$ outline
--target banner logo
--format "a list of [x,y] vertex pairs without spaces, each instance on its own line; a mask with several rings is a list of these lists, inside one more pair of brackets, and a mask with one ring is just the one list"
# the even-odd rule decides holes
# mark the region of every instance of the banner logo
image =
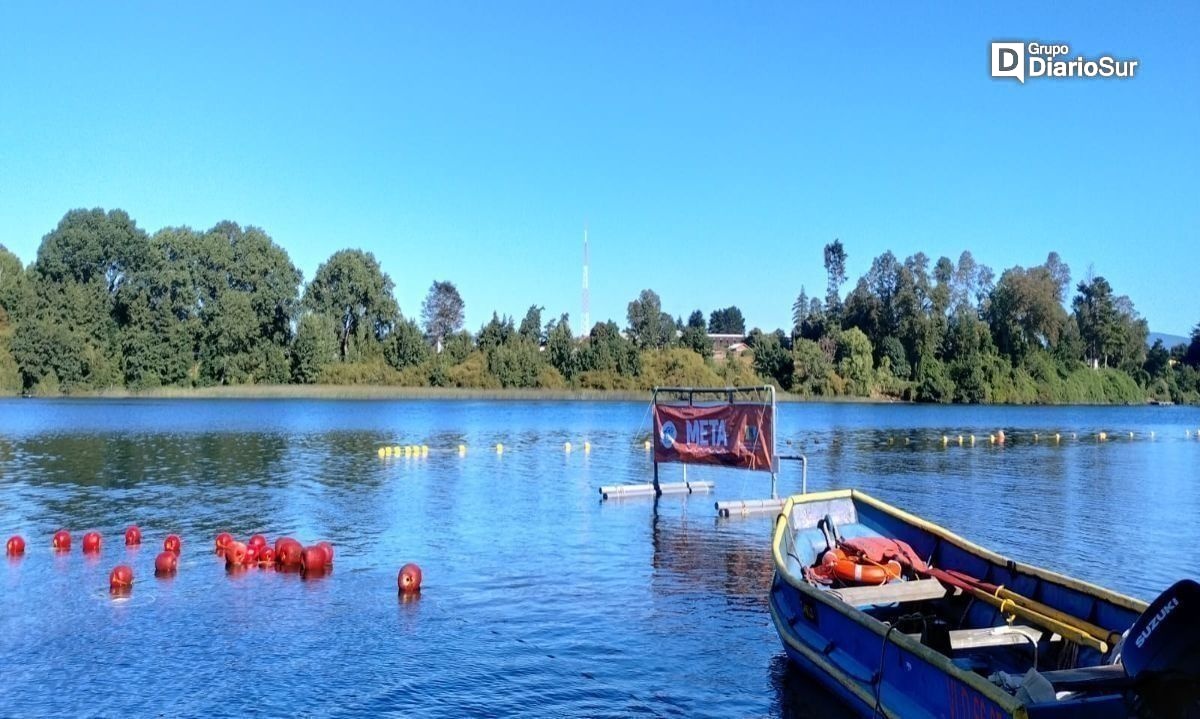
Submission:
[[670,450],[675,444],[677,437],[677,430],[673,422],[665,421],[662,426],[660,436],[660,440],[663,447]]

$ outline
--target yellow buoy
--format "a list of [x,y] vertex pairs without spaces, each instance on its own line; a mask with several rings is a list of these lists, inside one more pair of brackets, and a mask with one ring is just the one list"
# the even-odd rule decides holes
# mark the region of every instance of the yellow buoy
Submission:
[[958,442],[958,445],[961,446],[963,445],[964,441],[963,435],[959,434],[957,438]]
[[989,443],[990,443],[994,444],[996,440],[995,435],[989,434]]
[[1099,432],[1098,434],[1098,438],[1100,442],[1106,441],[1107,437],[1107,436],[1106,432]]
[[1034,433],[1033,436],[1033,440],[1035,443],[1038,442],[1039,436],[1037,433]]
[[584,445],[584,449],[585,453],[590,453],[591,446],[589,441],[585,441]]
[[973,434],[971,435],[970,436],[970,444],[973,446],[975,444],[976,440],[975,436]]
[[572,449],[572,445],[569,441],[564,443],[563,448],[565,453],[570,453]]
[[1134,432],[1130,431],[1129,433],[1129,437],[1130,439],[1134,439]]
[[[651,442],[647,439],[644,443],[644,450],[649,451],[651,448]],[[789,443],[790,445],[790,440]]]
[[387,456],[392,456],[393,454],[393,447],[389,446],[388,446],[383,449],[384,454]]
[[382,447],[377,450],[377,456],[382,459],[385,455],[385,451]]
[[496,446],[496,453],[498,454],[502,454],[504,450],[503,444],[501,443],[497,443]]
[[1055,433],[1054,438],[1055,436],[1055,442],[1057,443],[1059,442],[1061,437],[1060,434],[1061,433]]
[[429,449],[428,445],[421,445],[421,453],[423,457],[428,455],[429,451]]
[[464,456],[467,452],[467,448],[465,444],[462,444],[458,445],[458,452],[460,456]]
[[406,458],[411,456],[412,452],[411,451],[411,446],[405,445],[402,449],[403,454]]
[[942,439],[942,445],[945,446],[948,444],[948,437],[944,434],[941,439]]

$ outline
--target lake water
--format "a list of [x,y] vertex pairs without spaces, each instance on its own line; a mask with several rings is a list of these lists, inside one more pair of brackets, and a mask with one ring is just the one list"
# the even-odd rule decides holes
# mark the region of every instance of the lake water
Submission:
[[[716,481],[714,495],[600,502],[600,485],[650,481],[646,403],[410,401],[0,400],[0,536],[25,535],[26,556],[0,564],[0,716],[224,716],[713,716],[824,717],[844,711],[786,662],[767,611],[772,517],[718,521],[714,500],[767,497],[769,476],[692,467],[688,478]],[[1041,408],[789,404],[779,406],[780,451],[809,456],[809,490],[856,486],[999,552],[1147,599],[1181,576],[1195,576],[1200,533],[1200,409],[1183,407]],[[336,570],[322,579],[258,570],[230,575],[211,550],[216,532],[331,540],[337,547]],[[169,531],[184,538],[180,569],[173,579],[155,579],[152,561]],[[396,573],[409,560],[424,569],[424,589],[415,601],[397,599]],[[137,579],[130,599],[112,600],[106,575],[117,563],[131,563]],[[375,451],[383,445],[428,444],[428,457],[379,459]],[[53,555],[49,536],[63,526],[75,535],[70,554]],[[80,538],[89,529],[105,536],[98,559],[80,554]],[[779,480],[781,493],[800,491],[799,464],[788,461]],[[120,534],[130,522],[140,524],[145,540],[138,550],[126,550]],[[1003,447],[987,441],[998,428],[1008,435]],[[679,479],[679,467],[663,467],[664,482]]]

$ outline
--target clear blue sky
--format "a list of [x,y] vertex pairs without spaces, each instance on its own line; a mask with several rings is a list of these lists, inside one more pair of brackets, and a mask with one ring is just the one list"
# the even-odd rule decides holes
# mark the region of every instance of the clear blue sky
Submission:
[[[124,208],[148,231],[182,223],[202,230],[225,218],[265,228],[309,278],[330,253],[345,246],[372,250],[395,281],[401,309],[414,316],[433,279],[454,281],[466,299],[468,328],[477,329],[494,309],[520,317],[532,302],[580,321],[581,238],[585,221],[592,230],[592,318],[625,321],[625,306],[643,287],[655,289],[672,315],[738,304],[752,327],[789,327],[791,304],[801,286],[823,294],[822,245],[840,237],[849,254],[847,291],[882,251],[956,257],[966,248],[995,269],[1041,263],[1050,249],[1063,255],[1078,282],[1090,266],[1135,303],[1155,331],[1184,334],[1200,320],[1196,278],[1200,257],[1200,3],[945,3],[923,9],[885,3],[849,10],[780,3],[270,3],[33,3],[0,4],[0,241],[29,263],[43,237],[71,207]],[[993,39],[1062,41],[1088,56],[1105,52],[1141,59],[1140,75],[1130,82],[991,80],[987,48]]]

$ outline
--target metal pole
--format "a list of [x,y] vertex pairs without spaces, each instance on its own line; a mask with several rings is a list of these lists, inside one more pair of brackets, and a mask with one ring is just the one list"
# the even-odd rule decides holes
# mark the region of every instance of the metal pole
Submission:
[[806,455],[801,455],[802,467],[802,494],[807,494],[807,469],[808,463]]

